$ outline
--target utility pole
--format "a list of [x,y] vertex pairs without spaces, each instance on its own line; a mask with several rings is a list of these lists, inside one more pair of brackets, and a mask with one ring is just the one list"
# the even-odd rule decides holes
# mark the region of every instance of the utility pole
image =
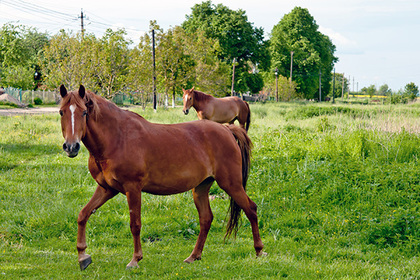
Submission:
[[334,105],[335,101],[335,68],[334,68],[333,83],[333,98],[332,102]]
[[293,56],[294,52],[292,50],[291,52],[291,58],[290,73],[289,88],[289,101],[291,100],[292,84],[292,77],[293,69],[292,71],[293,65]]
[[343,72],[342,81],[342,101],[344,101],[344,77],[345,77]]
[[155,113],[157,109],[156,91],[156,72],[155,55],[155,33],[153,28],[152,30],[152,47],[153,65],[153,106]]
[[83,10],[82,8],[81,10],[81,15],[79,17],[81,20],[81,29],[82,39],[84,36],[84,21],[83,21],[86,17],[85,15],[84,17]]
[[349,79],[348,92],[348,96],[347,100],[349,100],[350,92],[350,87],[351,77],[349,74]]
[[321,77],[322,73],[320,68],[319,73],[319,102],[323,101],[322,100],[321,93]]
[[293,64],[293,56],[294,52],[292,50],[291,52],[291,58],[290,73],[290,81],[292,81],[292,74],[293,70],[292,72]]
[[235,73],[235,68],[236,58],[234,58],[233,61],[232,79],[231,92],[231,96],[234,96],[234,89]]
[[276,102],[278,102],[278,69],[276,66],[275,70],[276,84]]

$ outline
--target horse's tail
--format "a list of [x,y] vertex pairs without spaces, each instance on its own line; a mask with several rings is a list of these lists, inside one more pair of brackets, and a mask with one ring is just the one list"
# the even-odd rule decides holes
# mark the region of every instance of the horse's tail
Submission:
[[245,129],[248,133],[249,126],[250,128],[251,116],[251,111],[249,105],[246,101],[244,101],[247,107],[248,111],[246,123]]
[[[229,125],[228,127],[236,139],[241,151],[242,161],[242,184],[245,191],[248,177],[250,164],[251,152],[253,145],[245,130],[237,126],[233,125]],[[231,198],[230,201],[230,205],[229,209],[230,215],[225,236],[225,239],[230,236],[233,232],[235,236],[238,230],[238,223],[240,218],[241,210],[240,206]]]

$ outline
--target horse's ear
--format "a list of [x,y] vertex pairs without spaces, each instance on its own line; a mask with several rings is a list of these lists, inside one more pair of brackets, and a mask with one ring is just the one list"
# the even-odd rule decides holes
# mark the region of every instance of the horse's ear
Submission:
[[62,84],[60,87],[60,94],[63,98],[67,95],[67,91],[66,87]]
[[79,94],[82,99],[85,97],[85,92],[86,94],[85,87],[82,85],[80,85],[79,90]]
[[191,90],[195,90],[195,86],[193,86]]

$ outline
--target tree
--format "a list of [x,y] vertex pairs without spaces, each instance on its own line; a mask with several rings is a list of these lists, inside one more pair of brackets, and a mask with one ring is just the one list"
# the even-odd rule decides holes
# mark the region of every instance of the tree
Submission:
[[[290,101],[299,98],[303,98],[296,92],[296,83],[283,76],[278,75],[277,80],[277,88],[278,92],[277,93],[279,101]],[[266,71],[261,74],[264,82],[263,93],[267,95],[272,97],[273,99],[276,98],[276,88],[275,73]]]
[[[186,33],[184,29],[179,26],[172,27],[165,33],[154,20],[150,24],[150,30],[155,29],[156,60],[157,90],[165,93],[166,97],[172,94],[172,104],[175,105],[175,96],[182,93],[181,88],[189,88],[193,86],[203,91],[208,92],[214,95],[224,95],[229,82],[228,74],[230,70],[229,67],[218,59],[217,55],[220,51],[220,45],[216,39],[207,38],[204,34],[204,32],[199,30],[192,33]],[[140,97],[144,93],[152,91],[152,81],[151,77],[152,69],[151,37],[146,33],[141,39],[139,44],[130,54],[131,58],[128,70],[127,82],[130,88]]]
[[362,93],[366,95],[370,95],[369,96],[371,99],[377,92],[376,86],[375,85],[371,85],[368,87],[363,87],[361,90]]
[[44,33],[40,33],[35,29],[26,27],[21,25],[5,24],[0,30],[0,82],[2,86],[10,86],[20,88],[25,90],[32,89],[36,86],[34,78],[35,71],[40,69],[36,63],[38,54],[48,42],[48,36]]
[[100,71],[102,62],[99,58],[98,54],[100,49],[97,39],[94,35],[85,33],[83,39],[80,34],[67,34],[63,29],[59,33],[51,38],[50,44],[45,47],[39,59],[42,71],[44,74],[43,80],[48,89],[56,89],[60,84],[64,84],[69,88],[77,89],[81,84],[92,90],[98,90],[99,88],[97,73]]
[[380,86],[378,91],[378,95],[385,96],[389,96],[391,94],[391,90],[387,84],[384,84]]
[[414,85],[416,84],[412,82],[405,85],[404,92],[407,97],[411,100],[413,100],[417,97],[419,93],[419,89],[418,86]]
[[306,99],[318,98],[319,78],[319,72],[322,71],[322,86],[323,92],[328,93],[330,88],[331,74],[334,63],[339,60],[334,56],[335,47],[327,36],[318,31],[318,26],[308,10],[296,6],[290,13],[285,15],[278,24],[273,27],[270,40],[271,68],[271,73],[277,67],[280,74],[286,77],[290,78],[290,68],[292,60],[292,51],[293,53],[293,59],[292,78],[297,84],[297,89]]
[[180,32],[183,43],[185,53],[192,59],[194,67],[191,68],[192,72],[188,72],[188,80],[184,80],[185,84],[181,84],[184,86],[189,87],[193,85],[198,89],[216,96],[223,96],[226,94],[226,90],[230,85],[231,80],[229,75],[231,70],[230,65],[219,59],[218,55],[221,51],[221,47],[218,40],[213,38],[207,38],[203,30],[197,30],[196,32],[190,33]]
[[[335,73],[335,98],[338,98],[342,96],[342,94],[344,98],[344,94],[348,92],[349,82],[347,78],[345,77],[343,73]],[[333,81],[330,81],[330,90],[328,96],[332,97],[333,95]]]
[[[192,33],[202,29],[207,37],[218,40],[222,51],[218,54],[220,59],[229,65],[235,59],[238,64],[235,69],[235,76],[240,77],[243,72],[249,72],[250,70],[248,62],[250,61],[255,65],[257,65],[263,69],[267,69],[269,64],[269,56],[266,50],[267,44],[263,38],[264,33],[262,28],[254,28],[243,10],[234,11],[221,4],[214,5],[211,1],[206,1],[195,5],[192,9],[192,14],[187,16],[182,26],[188,33]],[[241,83],[235,81],[235,88],[241,91],[245,91],[249,89],[246,79],[240,79]]]
[[140,41],[138,45],[130,52],[130,58],[128,66],[128,73],[126,81],[128,89],[130,89],[130,93],[134,100],[139,103],[145,108],[147,101],[147,95],[153,91],[153,79],[152,75],[153,71],[152,50],[152,39],[147,33],[140,37]]
[[246,83],[251,93],[258,93],[263,88],[264,84],[262,76],[259,72],[255,73],[253,73],[243,72],[243,75],[245,75]]
[[115,93],[125,88],[125,79],[126,79],[129,57],[129,46],[132,42],[124,37],[128,34],[124,29],[118,29],[116,32],[111,29],[107,29],[99,43],[99,49],[98,56],[101,67],[97,69],[97,73],[96,75],[99,81],[102,90],[106,98],[112,98]]
[[192,58],[186,51],[185,46],[189,43],[194,43],[186,41],[185,31],[181,27],[177,26],[173,28],[170,28],[166,33],[162,33],[160,37],[156,52],[156,58],[157,62],[156,64],[160,78],[160,83],[164,90],[166,96],[168,96],[171,90],[172,96],[172,105],[175,106],[175,97],[177,90],[177,85],[179,93],[181,91],[180,84],[184,85],[187,84],[189,79],[192,75],[195,62]]
[[125,30],[114,31],[109,28],[99,41],[93,34],[68,34],[63,30],[51,38],[49,45],[44,48],[40,61],[44,75],[44,82],[48,88],[56,88],[63,83],[70,88],[78,88],[80,84],[92,90],[98,91],[107,98],[112,98],[115,93],[125,88],[128,65],[128,58],[130,41],[123,38],[126,34]]

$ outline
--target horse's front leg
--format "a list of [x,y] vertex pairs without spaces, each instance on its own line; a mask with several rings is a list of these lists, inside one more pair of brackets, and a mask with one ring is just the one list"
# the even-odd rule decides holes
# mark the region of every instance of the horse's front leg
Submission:
[[130,226],[133,237],[134,245],[134,250],[133,257],[129,264],[127,265],[127,269],[138,267],[138,263],[143,257],[140,239],[141,221],[141,191],[136,190],[126,193],[129,208],[130,216]]
[[78,218],[78,228],[77,241],[78,259],[80,266],[81,270],[85,269],[89,266],[91,262],[91,258],[85,251],[87,247],[86,240],[86,224],[90,216],[100,207],[107,201],[119,193],[110,189],[106,189],[98,185],[91,199],[86,205],[80,212]]
[[193,194],[194,202],[198,211],[199,217],[200,226],[200,230],[198,238],[195,246],[191,254],[188,258],[184,260],[184,262],[191,263],[195,261],[201,259],[202,253],[207,236],[210,229],[213,218],[213,215],[210,207],[208,193],[209,195],[209,190],[213,182],[213,179],[209,182],[201,185],[193,189]]

